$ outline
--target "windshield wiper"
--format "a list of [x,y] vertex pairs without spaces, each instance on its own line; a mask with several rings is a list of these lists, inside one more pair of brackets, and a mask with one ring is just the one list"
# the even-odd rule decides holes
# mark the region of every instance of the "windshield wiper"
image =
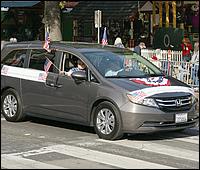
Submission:
[[156,77],[160,76],[164,76],[164,74],[149,74],[146,76]]
[[163,74],[147,74],[145,75],[138,75],[134,76],[122,75],[108,76],[105,76],[105,78],[142,78],[153,77],[166,76]]
[[122,75],[120,76],[105,76],[105,78],[140,78],[142,76],[129,76],[123,75],[125,76]]

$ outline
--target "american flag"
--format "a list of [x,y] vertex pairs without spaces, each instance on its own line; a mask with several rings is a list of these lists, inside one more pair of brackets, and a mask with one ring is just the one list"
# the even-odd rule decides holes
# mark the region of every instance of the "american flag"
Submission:
[[129,79],[132,81],[139,84],[143,84],[149,86],[170,86],[171,84],[169,79],[162,77],[164,76],[159,76],[157,77],[141,78],[137,78]]
[[134,91],[132,94],[131,92],[132,98],[134,101],[138,101],[141,100],[147,96],[147,94],[140,90],[136,90],[138,91]]
[[39,73],[38,80],[46,80],[47,74],[45,73]]
[[49,43],[50,45],[50,39],[49,34],[50,33],[46,32],[45,39],[45,44],[44,42],[43,48],[49,52],[51,51],[50,48]]
[[3,66],[1,70],[1,74],[5,74],[4,75],[8,73],[8,68],[5,66]]
[[108,44],[107,39],[106,28],[105,26],[104,31],[102,41],[102,45],[107,45]]
[[47,58],[44,64],[44,68],[45,72],[48,72],[49,69],[53,63]]

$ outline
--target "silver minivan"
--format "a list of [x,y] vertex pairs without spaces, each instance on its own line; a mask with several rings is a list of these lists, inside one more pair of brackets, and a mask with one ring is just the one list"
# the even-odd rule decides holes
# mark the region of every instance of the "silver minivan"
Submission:
[[[1,111],[6,120],[14,122],[23,120],[27,115],[89,126],[93,126],[99,137],[105,139],[110,140],[119,139],[126,133],[143,133],[160,131],[181,130],[195,126],[199,120],[199,115],[197,105],[197,99],[192,88],[186,84],[172,77],[166,75],[158,68],[153,64],[141,56],[128,49],[89,43],[65,42],[51,42],[50,47],[51,51],[49,52],[42,48],[43,44],[39,41],[27,42],[9,43],[4,46],[1,53]],[[67,72],[72,68],[77,67],[77,60],[81,60],[86,66],[86,71],[74,71],[70,77],[60,72]],[[49,65],[48,70],[44,68],[45,63]]]

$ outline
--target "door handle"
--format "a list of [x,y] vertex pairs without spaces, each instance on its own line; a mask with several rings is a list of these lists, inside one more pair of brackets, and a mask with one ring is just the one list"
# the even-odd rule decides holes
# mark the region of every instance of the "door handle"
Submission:
[[62,84],[58,84],[54,85],[55,87],[60,88],[62,87]]
[[60,88],[62,87],[62,84],[58,84],[51,83],[49,84],[46,85],[53,87]]

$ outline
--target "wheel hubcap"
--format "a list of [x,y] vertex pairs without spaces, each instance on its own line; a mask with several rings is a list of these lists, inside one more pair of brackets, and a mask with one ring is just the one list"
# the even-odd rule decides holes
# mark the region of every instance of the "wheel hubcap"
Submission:
[[98,112],[97,117],[97,127],[100,132],[107,135],[111,133],[114,129],[115,124],[114,115],[111,110],[107,109],[102,109]]
[[16,96],[11,95],[7,95],[4,100],[3,104],[3,108],[4,112],[8,117],[12,117],[16,114],[17,110],[17,101],[15,97]]

